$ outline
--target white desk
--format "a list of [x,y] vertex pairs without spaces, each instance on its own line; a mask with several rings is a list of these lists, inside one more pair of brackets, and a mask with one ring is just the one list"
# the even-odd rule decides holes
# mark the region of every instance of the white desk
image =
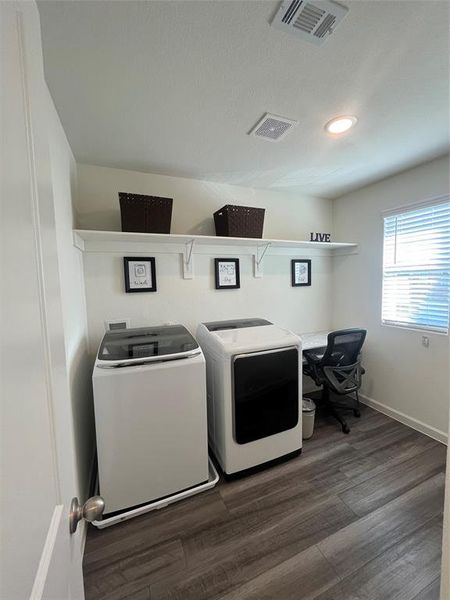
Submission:
[[314,332],[298,334],[301,338],[302,342],[302,350],[310,350],[316,348],[321,348],[327,346],[327,338],[329,331],[322,331],[318,332]]

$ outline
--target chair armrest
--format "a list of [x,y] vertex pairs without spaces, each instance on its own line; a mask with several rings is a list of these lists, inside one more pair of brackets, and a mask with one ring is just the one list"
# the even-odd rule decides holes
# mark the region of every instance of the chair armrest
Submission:
[[303,352],[303,356],[306,360],[308,364],[316,364],[320,363],[323,357],[323,353],[318,353],[314,351],[310,350]]
[[321,371],[320,367],[323,356],[324,355],[310,350],[303,352],[303,373],[308,376],[312,378],[317,385],[322,385],[322,380]]

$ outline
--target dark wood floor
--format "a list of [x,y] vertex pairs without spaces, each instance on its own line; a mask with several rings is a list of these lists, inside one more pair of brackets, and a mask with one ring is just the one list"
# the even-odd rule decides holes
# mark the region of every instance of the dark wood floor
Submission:
[[229,483],[221,481],[215,489],[166,508],[104,530],[89,529],[84,562],[86,600],[109,599],[166,600],[439,600],[439,586],[445,458],[445,446],[364,406],[361,420],[349,418],[352,430],[349,436],[343,435],[333,421],[320,419],[313,438],[305,442],[302,456],[249,477]]

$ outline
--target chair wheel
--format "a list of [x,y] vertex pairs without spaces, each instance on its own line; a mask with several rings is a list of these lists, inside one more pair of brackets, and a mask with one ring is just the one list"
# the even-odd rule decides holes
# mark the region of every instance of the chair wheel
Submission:
[[342,425],[342,429],[343,433],[348,434],[350,433],[350,429],[348,425],[346,424],[344,425]]
[[357,409],[356,408],[353,412],[354,416],[358,418],[362,417],[361,416],[361,414],[359,410]]

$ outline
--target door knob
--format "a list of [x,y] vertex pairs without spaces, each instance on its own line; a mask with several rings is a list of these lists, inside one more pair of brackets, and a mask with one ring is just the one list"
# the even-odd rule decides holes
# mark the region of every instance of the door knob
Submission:
[[80,505],[77,497],[74,497],[71,502],[69,516],[69,521],[70,533],[73,534],[77,529],[78,523],[83,519],[89,522],[92,522],[100,519],[104,511],[105,505],[104,499],[100,496],[92,496],[82,506]]

